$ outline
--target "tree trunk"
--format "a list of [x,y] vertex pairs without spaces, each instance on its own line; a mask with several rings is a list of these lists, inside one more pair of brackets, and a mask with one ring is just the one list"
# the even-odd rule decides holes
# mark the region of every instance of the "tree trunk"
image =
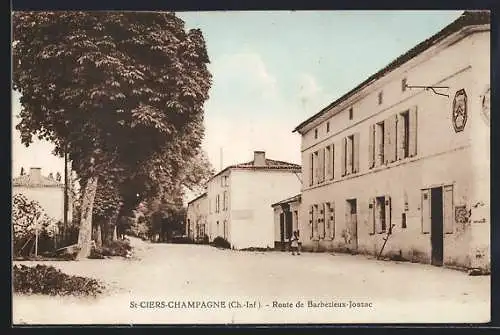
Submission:
[[116,223],[113,227],[113,233],[112,240],[115,241],[117,240],[117,226]]
[[96,236],[96,246],[99,248],[103,247],[102,246],[102,240],[103,242],[102,235],[102,223],[100,222],[97,223]]
[[92,221],[93,205],[96,193],[98,182],[98,176],[94,175],[87,180],[84,192],[81,210],[81,216],[79,233],[78,238],[78,245],[80,249],[77,256],[77,259],[87,258],[90,254],[91,248]]

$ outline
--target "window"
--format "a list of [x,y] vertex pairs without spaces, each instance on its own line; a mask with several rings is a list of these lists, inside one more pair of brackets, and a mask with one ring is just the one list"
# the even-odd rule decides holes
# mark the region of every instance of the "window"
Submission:
[[391,229],[391,200],[390,196],[386,195],[385,196],[381,196],[369,199],[369,224],[372,228],[370,234],[383,233]]
[[224,191],[223,196],[223,209],[225,212],[228,208],[227,199],[227,191]]
[[398,159],[401,159],[409,157],[409,131],[410,133],[409,124],[409,111],[405,111],[407,112],[400,113],[398,120],[398,148]]
[[379,92],[378,97],[378,103],[380,106],[383,102],[383,92],[381,92],[383,91]]
[[376,123],[375,138],[376,143],[375,150],[376,166],[379,166],[384,164],[385,162],[384,157],[385,128],[384,122]]
[[401,82],[401,84],[402,86],[401,85],[402,92],[405,92],[407,88],[407,78],[403,78]]
[[326,234],[325,232],[326,237],[330,239],[334,239],[335,233],[335,207],[333,202],[328,202],[326,208],[326,214],[325,212],[326,220],[325,228]]
[[330,122],[327,122],[326,127],[326,131],[329,132],[330,130]]
[[319,160],[319,154],[317,150],[316,152],[314,152],[313,162],[314,162],[315,169],[314,184],[318,183],[319,181],[319,171],[320,171],[318,162]]
[[335,178],[335,146],[333,143],[331,146],[331,159],[330,157],[331,165],[331,173],[330,178],[333,179]]
[[349,136],[343,139],[342,152],[342,162],[341,160],[342,168],[342,177],[348,174],[355,173],[359,172],[359,133],[354,134]]
[[405,229],[407,228],[406,219],[406,213],[402,213],[402,218],[401,222],[402,222],[401,226],[404,230]]
[[319,138],[318,137],[318,129],[315,129],[314,136],[315,139]]
[[216,207],[215,212],[218,213],[220,212],[220,195],[217,195],[216,198]]
[[352,120],[353,118],[353,110],[352,106],[349,110],[349,120]]
[[333,172],[332,165],[333,162],[332,157],[332,146],[327,146],[325,149],[325,157],[326,171],[326,175],[330,180],[332,177]]
[[379,228],[380,226],[379,232],[385,232],[387,227],[386,223],[385,198],[386,197],[377,197],[376,200],[376,223]]

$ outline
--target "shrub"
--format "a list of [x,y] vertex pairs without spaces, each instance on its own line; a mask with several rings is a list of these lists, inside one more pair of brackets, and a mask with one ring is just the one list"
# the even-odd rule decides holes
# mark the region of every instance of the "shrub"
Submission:
[[228,249],[232,248],[231,247],[230,243],[224,238],[219,236],[213,240],[212,245],[218,248]]
[[193,239],[186,236],[177,236],[179,237],[174,237],[171,239],[171,243],[180,244],[193,244],[194,242],[194,240]]
[[128,240],[114,240],[109,245],[103,246],[99,248],[94,248],[89,258],[100,259],[104,258],[104,256],[117,256],[126,257],[129,255],[132,248]]
[[16,264],[13,268],[13,280],[14,292],[26,294],[42,294],[54,296],[55,295],[92,295],[94,296],[102,292],[104,286],[95,279],[78,276],[70,276],[51,266],[39,265],[32,267],[21,265],[18,267]]

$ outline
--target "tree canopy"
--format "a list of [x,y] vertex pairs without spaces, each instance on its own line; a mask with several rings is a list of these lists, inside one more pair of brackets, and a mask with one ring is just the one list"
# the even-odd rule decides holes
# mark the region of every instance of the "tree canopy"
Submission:
[[[183,164],[198,155],[204,132],[203,123],[203,105],[207,98],[212,79],[207,67],[209,60],[202,32],[198,29],[185,30],[184,22],[173,13],[160,12],[15,12],[13,19],[13,88],[21,93],[20,123],[15,127],[21,131],[22,142],[28,146],[34,136],[55,143],[55,153],[62,156],[66,150],[75,170],[86,183],[82,208],[82,229],[89,226],[88,211],[93,205],[98,179],[119,189],[124,185],[131,194],[147,194],[152,197],[177,188]],[[121,194],[126,199],[130,194]]]

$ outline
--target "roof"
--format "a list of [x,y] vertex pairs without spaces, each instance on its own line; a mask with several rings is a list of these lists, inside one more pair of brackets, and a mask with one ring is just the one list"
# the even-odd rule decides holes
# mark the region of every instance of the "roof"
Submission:
[[301,199],[301,194],[298,194],[294,196],[283,200],[274,204],[271,205],[271,207],[274,207],[279,205],[286,204],[298,201],[302,200]]
[[188,202],[188,205],[198,200],[207,195],[207,192],[205,192],[203,193],[192,200]]
[[253,160],[249,162],[236,164],[228,166],[213,176],[211,179],[217,176],[230,169],[236,169],[259,170],[287,170],[297,172],[301,172],[301,165],[296,164],[282,161],[269,159],[265,159],[266,164],[261,166],[255,165]]
[[295,128],[293,132],[297,131],[301,128],[323,115],[329,110],[354,95],[373,82],[379,79],[388,73],[404,64],[429,48],[439,41],[467,26],[486,24],[490,24],[490,11],[481,10],[479,11],[466,11],[457,19],[434,35],[420,43],[405,53],[394,60],[382,69],[377,72],[347,93],[329,105],[325,107],[316,114],[304,121]]
[[64,184],[55,180],[56,179],[51,179],[47,177],[41,176],[36,177],[29,175],[23,175],[12,179],[12,186],[25,187],[64,187]]

